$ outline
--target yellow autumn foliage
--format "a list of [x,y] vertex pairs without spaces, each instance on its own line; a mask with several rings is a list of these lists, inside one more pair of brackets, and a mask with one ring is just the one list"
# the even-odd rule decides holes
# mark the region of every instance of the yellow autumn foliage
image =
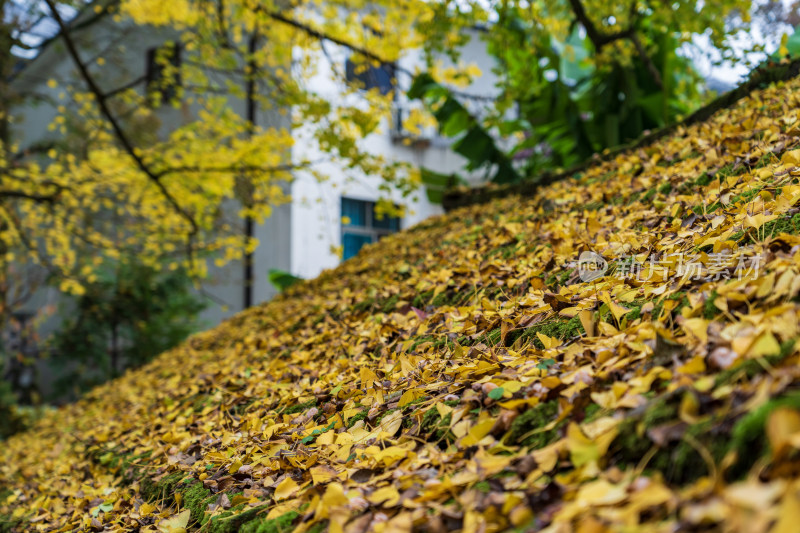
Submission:
[[[680,128],[653,144],[625,152],[527,196],[511,196],[457,210],[381,240],[336,269],[289,289],[274,301],[245,312],[46,417],[32,431],[10,438],[0,450],[0,522],[11,531],[435,531],[673,531],[677,530],[792,531],[796,525],[800,464],[800,358],[794,343],[800,335],[800,165],[797,129],[800,79],[765,87],[702,123]],[[587,282],[579,258],[592,250],[608,267]]]
[[[311,2],[288,7],[282,2],[203,2],[147,0],[126,0],[96,7],[106,33],[66,33],[43,54],[60,54],[74,69],[75,77],[47,78],[48,103],[54,114],[47,130],[46,149],[38,150],[39,139],[25,139],[29,146],[19,147],[12,136],[0,140],[0,270],[35,262],[62,279],[61,289],[76,293],[101,265],[92,260],[98,256],[117,261],[132,257],[151,267],[183,268],[196,277],[205,276],[209,256],[219,264],[239,258],[258,243],[238,230],[242,217],[262,222],[276,206],[289,201],[290,183],[305,171],[305,179],[328,179],[315,168],[320,162],[339,163],[348,179],[374,179],[379,190],[390,189],[407,196],[420,187],[419,171],[407,164],[391,162],[364,149],[363,140],[391,119],[392,96],[346,84],[338,64],[319,67],[333,42],[359,60],[349,49],[364,50],[390,63],[423,41],[414,24],[430,17],[427,2],[416,1],[386,9],[381,1],[364,10],[365,2]],[[158,85],[147,85],[118,65],[124,34],[136,40],[150,34],[172,37],[153,55],[160,74]],[[343,94],[334,97],[318,89],[313,76],[327,76],[342,86]],[[29,106],[10,107],[8,122],[26,129]],[[296,151],[297,131],[303,128],[305,153]],[[386,207],[401,215],[403,207],[385,199]],[[42,2],[45,15],[53,14],[54,2]],[[178,65],[170,60],[176,45],[180,53]],[[243,110],[249,106],[254,111],[254,124]],[[90,42],[96,34],[112,43]],[[4,258],[6,251],[15,254],[13,262]],[[54,21],[66,28],[66,22],[53,15]]]

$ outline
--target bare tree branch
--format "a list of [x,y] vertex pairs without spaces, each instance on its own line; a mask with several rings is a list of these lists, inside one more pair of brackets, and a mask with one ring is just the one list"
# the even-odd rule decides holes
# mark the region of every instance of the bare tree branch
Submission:
[[313,162],[306,162],[296,165],[292,164],[288,164],[266,167],[255,165],[235,165],[220,167],[186,166],[178,167],[171,167],[155,174],[159,178],[171,174],[180,172],[203,173],[221,173],[244,172],[256,172],[265,173],[286,172],[307,167],[315,163]]
[[[267,11],[257,8],[255,8],[274,20],[288,25],[302,31],[308,35],[322,41],[328,41],[348,49],[383,65],[392,65],[395,71],[409,76],[413,78],[416,75],[411,71],[400,66],[396,62],[387,60],[365,48],[336,37],[325,34],[299,21],[287,17],[280,13],[276,12]],[[458,91],[452,90],[453,94],[465,99],[469,99],[479,101],[494,101],[497,97],[489,96],[474,95]]]
[[26,147],[19,151],[11,157],[11,163],[19,163],[27,157],[33,154],[37,154],[46,153],[55,147],[56,143],[52,141],[41,141]]
[[586,12],[581,0],[569,0],[571,6],[576,18],[586,30],[587,35],[599,52],[605,46],[617,40],[628,38],[635,33],[635,28],[632,26],[624,30],[610,34],[605,34],[599,31]]
[[103,95],[106,100],[112,98],[118,94],[135,87],[140,84],[145,82],[147,79],[146,75],[142,75],[121,86],[106,92]]
[[654,81],[659,88],[663,88],[663,84],[660,73],[648,55],[636,32],[637,31],[635,22],[636,14],[636,3],[634,0],[630,6],[630,26],[624,30],[610,34],[605,34],[601,32],[587,14],[581,0],[569,0],[571,6],[574,14],[577,20],[584,28],[588,37],[595,47],[598,52],[605,46],[621,39],[629,39],[634,45],[640,58],[643,62],[653,78]]
[[216,14],[217,18],[218,32],[219,33],[223,48],[228,49],[233,48],[231,44],[228,31],[225,20],[225,5],[224,0],[218,0]]
[[0,198],[19,198],[44,203],[53,203],[56,199],[58,195],[58,192],[50,195],[34,194],[27,193],[15,190],[0,190]]

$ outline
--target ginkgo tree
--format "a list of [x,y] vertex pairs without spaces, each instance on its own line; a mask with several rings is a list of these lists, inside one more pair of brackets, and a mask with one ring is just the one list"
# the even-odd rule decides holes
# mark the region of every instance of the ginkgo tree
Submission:
[[[349,180],[366,180],[383,195],[375,209],[397,216],[404,210],[402,203],[421,183],[416,168],[367,151],[361,142],[389,122],[394,94],[367,89],[349,80],[343,68],[320,61],[332,48],[345,49],[358,70],[395,63],[410,48],[444,51],[459,42],[457,29],[439,26],[442,5],[423,1],[329,2],[292,3],[260,0],[0,0],[0,333],[21,326],[14,313],[45,284],[55,284],[79,308],[85,302],[130,273],[146,273],[145,281],[187,273],[194,282],[209,276],[209,266],[240,260],[244,267],[244,307],[252,304],[254,226],[271,215],[273,208],[289,201],[290,185],[301,169],[304,179],[327,180],[322,168],[334,162]],[[0,340],[0,377],[8,373],[8,363],[27,365],[29,360]],[[321,74],[334,79],[341,94],[324,94],[312,81]],[[75,349],[93,357],[90,347],[54,342],[52,348],[75,360]],[[300,128],[304,136],[302,153],[293,149]],[[146,71],[130,57],[141,57],[148,55]],[[135,323],[135,310],[127,308],[125,317]],[[87,321],[74,317],[83,334]],[[159,321],[151,314],[141,320]]]
[[[332,44],[352,49],[351,59],[366,68],[371,60],[394,62],[405,49],[423,45],[418,26],[432,19],[433,10],[423,2],[358,4],[342,1],[297,5],[282,2],[235,0],[97,0],[0,0],[0,332],[22,326],[14,315],[45,283],[55,283],[62,291],[81,296],[115,272],[184,271],[196,280],[207,276],[210,260],[220,264],[238,259],[251,266],[254,247],[253,226],[270,215],[273,208],[289,200],[289,185],[298,169],[322,181],[326,177],[314,166],[320,162],[337,162],[355,179],[367,176],[404,195],[413,191],[419,180],[415,169],[366,152],[360,140],[377,130],[389,115],[392,96],[345,84],[344,74],[334,69],[329,74],[358,96],[347,102],[319,94],[309,81],[318,71],[318,60]],[[124,64],[126,48],[135,48],[153,34],[164,38],[151,61],[153,72],[136,71]],[[31,82],[30,67],[53,48],[68,67]],[[294,130],[302,125],[320,157],[319,161],[293,157]],[[22,356],[0,341],[0,377]],[[388,197],[382,205],[388,210],[399,209]],[[48,127],[35,122],[47,115]]]
[[[390,111],[392,96],[365,90],[354,103],[328,100],[307,82],[318,71],[317,59],[331,43],[350,48],[363,69],[373,61],[394,62],[404,50],[425,45],[419,26],[432,19],[435,11],[424,2],[331,2],[288,5],[282,2],[237,0],[187,1],[130,0],[77,4],[83,11],[70,22],[60,1],[44,0],[32,8],[58,26],[57,42],[71,62],[73,77],[47,81],[57,98],[49,143],[19,145],[14,136],[15,106],[3,110],[5,128],[0,159],[0,239],[6,252],[0,262],[38,262],[60,277],[62,289],[78,293],[104,260],[120,261],[129,256],[150,267],[184,268],[196,276],[204,276],[210,255],[220,262],[247,257],[257,244],[249,232],[240,230],[242,218],[249,226],[269,216],[273,207],[288,200],[288,184],[299,167],[324,180],[314,167],[316,161],[292,158],[293,128],[312,124],[310,137],[324,160],[340,162],[352,175],[376,178],[407,195],[419,182],[416,170],[362,150],[361,139],[378,130]],[[139,73],[110,87],[111,52],[103,53],[104,43],[86,43],[89,31],[77,36],[74,27],[94,17],[110,19],[121,28],[134,27],[168,31],[174,38],[157,52],[158,81],[149,83]],[[167,129],[158,122],[158,110],[170,104],[184,113],[179,125]],[[273,109],[276,120],[258,124],[259,112]],[[237,204],[236,216],[226,218],[224,205]]]

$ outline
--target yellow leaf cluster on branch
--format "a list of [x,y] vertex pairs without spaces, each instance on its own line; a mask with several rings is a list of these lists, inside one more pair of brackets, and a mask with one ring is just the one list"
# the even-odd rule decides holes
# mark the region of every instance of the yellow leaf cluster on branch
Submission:
[[[262,222],[276,206],[289,201],[290,184],[300,170],[325,180],[313,167],[322,162],[339,164],[349,179],[372,179],[381,191],[392,189],[407,196],[419,186],[418,171],[409,166],[366,151],[363,138],[377,132],[390,115],[392,96],[346,84],[341,65],[329,64],[330,72],[319,72],[318,66],[332,44],[368,61],[394,62],[402,51],[422,43],[415,25],[429,9],[424,2],[412,2],[386,9],[384,3],[320,2],[288,7],[281,2],[197,2],[125,1],[96,9],[114,44],[90,41],[104,32],[79,31],[84,13],[71,25],[61,17],[57,1],[42,2],[44,13],[60,27],[59,51],[74,69],[73,78],[46,81],[47,105],[54,112],[44,143],[20,147],[10,133],[0,139],[0,244],[16,254],[16,261],[40,263],[65,280],[62,287],[79,292],[81,284],[97,272],[96,256],[118,261],[132,256],[150,267],[184,268],[197,278],[205,275],[208,256],[223,262],[240,257],[257,243],[237,229],[243,217]],[[116,43],[126,35],[141,36],[145,31],[173,36],[153,54],[154,81],[120,67]],[[14,132],[15,124],[34,127],[24,121],[31,108],[7,103],[26,100],[14,84],[3,90],[3,131]],[[332,96],[314,84],[317,75],[330,76],[343,87],[341,96]],[[296,154],[295,143],[302,128],[306,152]]]

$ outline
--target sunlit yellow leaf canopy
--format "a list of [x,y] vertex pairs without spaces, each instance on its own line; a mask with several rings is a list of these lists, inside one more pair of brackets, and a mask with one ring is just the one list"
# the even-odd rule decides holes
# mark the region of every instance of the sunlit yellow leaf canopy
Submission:
[[[193,275],[204,276],[209,255],[221,262],[239,258],[258,243],[241,232],[239,220],[247,217],[259,222],[270,216],[273,207],[289,200],[289,184],[299,169],[322,181],[328,177],[314,168],[321,162],[336,162],[350,179],[371,180],[384,196],[379,208],[402,213],[403,205],[389,200],[389,192],[406,197],[419,186],[418,170],[364,150],[363,139],[387,124],[392,95],[360,90],[356,84],[346,84],[339,64],[320,72],[320,60],[331,45],[353,50],[358,62],[375,61],[359,57],[357,50],[365,50],[387,62],[395,61],[403,48],[420,46],[421,39],[414,26],[432,13],[423,1],[386,9],[379,3],[357,5],[351,2],[300,5],[290,10],[271,2],[167,2],[138,0],[96,5],[103,24],[134,36],[156,31],[168,37],[155,56],[160,78],[144,90],[135,73],[112,88],[106,73],[120,70],[111,50],[106,58],[94,50],[114,48],[102,42],[82,47],[86,35],[66,31],[45,53],[58,53],[75,68],[73,79],[49,79],[46,84],[53,93],[57,112],[48,130],[59,140],[41,153],[22,152],[12,137],[3,140],[1,190],[12,200],[0,206],[0,237],[6,249],[16,253],[14,260],[40,262],[65,279],[62,288],[80,291],[80,279],[91,281],[94,270],[104,257],[113,260],[133,256],[148,266],[186,267]],[[305,142],[315,147],[318,157],[292,155],[299,127],[304,128]],[[314,84],[314,76],[332,77],[343,92],[334,99]],[[22,108],[0,114],[22,124],[29,108]],[[68,22],[55,17],[61,28],[69,28]],[[164,119],[172,112],[179,120]]]

